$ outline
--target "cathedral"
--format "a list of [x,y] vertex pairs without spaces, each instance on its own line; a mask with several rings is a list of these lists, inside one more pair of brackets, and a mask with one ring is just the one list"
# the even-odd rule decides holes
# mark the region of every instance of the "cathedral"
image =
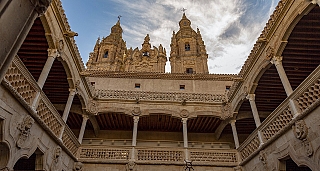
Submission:
[[[0,2],[0,81],[0,171],[24,170],[77,171],[160,171],[165,170],[174,171],[317,171],[320,167],[320,65],[320,0],[280,0],[257,40],[238,74],[210,74],[208,70],[208,55],[200,30],[192,28],[187,14],[183,14],[177,23],[179,30],[172,30],[170,49],[165,49],[162,44],[152,46],[149,40],[153,38],[147,33],[140,47],[128,48],[122,34],[123,30],[119,19],[111,28],[110,34],[96,40],[85,67],[74,38],[78,34],[71,30],[60,0],[5,0]],[[166,61],[170,62],[171,72],[166,74],[165,69]]]

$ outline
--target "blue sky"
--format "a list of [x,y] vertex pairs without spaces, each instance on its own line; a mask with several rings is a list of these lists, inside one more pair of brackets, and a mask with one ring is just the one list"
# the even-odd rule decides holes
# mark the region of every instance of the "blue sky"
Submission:
[[[110,33],[110,29],[118,20],[117,16],[121,14],[121,25],[124,31],[123,38],[127,43],[127,48],[140,48],[146,34],[150,34],[150,44],[158,47],[160,43],[166,48],[168,59],[170,51],[170,42],[173,31],[178,31],[179,27],[178,23],[182,16],[181,8],[186,8],[186,15],[191,21],[193,29],[199,28],[206,46],[207,52],[209,56],[208,63],[210,73],[236,74],[240,71],[241,67],[248,56],[252,48],[279,0],[129,0],[61,0],[70,25],[72,30],[80,34],[75,39],[80,51],[81,56],[86,64],[89,54],[92,50],[98,37],[107,37]],[[170,72],[170,66],[168,62],[166,66],[166,71]]]

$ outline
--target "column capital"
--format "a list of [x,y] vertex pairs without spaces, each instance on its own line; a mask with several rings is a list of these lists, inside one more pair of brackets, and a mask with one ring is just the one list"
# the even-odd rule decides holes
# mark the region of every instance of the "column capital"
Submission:
[[133,117],[134,123],[138,123],[139,119],[139,116],[135,116]]
[[60,54],[57,49],[50,49],[50,48],[46,51],[48,51],[48,57],[53,57],[55,60],[55,58],[60,56]]
[[281,56],[275,56],[269,61],[276,66],[281,65],[282,65],[282,61],[283,57]]
[[233,119],[228,122],[231,124],[235,124],[237,122],[235,121],[237,120]]
[[181,121],[183,124],[187,123],[188,118],[181,118]]
[[85,119],[87,121],[89,118],[89,116],[87,115],[82,115],[84,121]]
[[69,88],[69,90],[70,94],[74,94],[73,95],[77,93],[77,89],[75,89]]
[[30,0],[30,1],[33,5],[35,8],[35,9],[39,15],[41,15],[45,13],[50,4],[52,0]]
[[255,101],[255,94],[249,94],[246,96],[246,100],[247,99],[250,101]]

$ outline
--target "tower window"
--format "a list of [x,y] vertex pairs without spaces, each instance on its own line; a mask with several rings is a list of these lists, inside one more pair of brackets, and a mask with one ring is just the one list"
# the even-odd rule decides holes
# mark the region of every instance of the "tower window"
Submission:
[[226,90],[230,90],[231,86],[226,86]]
[[184,90],[185,89],[185,85],[180,85],[180,90]]
[[140,88],[140,83],[135,83],[135,88]]
[[185,43],[185,51],[190,51],[190,44],[189,43]]
[[108,56],[108,51],[106,51],[104,55],[104,58],[107,58]]
[[191,74],[193,74],[193,68],[186,68],[186,73]]
[[149,56],[149,52],[143,52],[143,56]]

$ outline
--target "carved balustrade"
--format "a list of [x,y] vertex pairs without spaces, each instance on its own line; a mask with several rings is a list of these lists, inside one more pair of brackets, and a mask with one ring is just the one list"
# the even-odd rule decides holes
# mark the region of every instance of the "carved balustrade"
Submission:
[[[184,159],[186,159],[186,150],[183,148],[177,148],[145,147],[135,147],[134,149],[131,147],[121,147],[99,146],[80,146],[78,157],[79,161],[106,163],[126,163],[133,158],[130,157],[133,156],[136,163],[149,164],[147,163],[158,164],[171,164],[184,165]],[[188,149],[187,154],[195,165],[207,165],[230,166],[235,166],[239,163],[238,150],[228,149],[214,150],[194,149]]]
[[152,101],[168,101],[181,102],[185,100],[185,101],[192,102],[199,102],[218,103],[225,102],[226,100],[225,94],[213,94],[195,93],[191,93],[169,92],[162,92],[140,91],[135,91],[115,90],[96,90],[95,97],[99,99],[114,99],[133,100],[137,100],[137,99],[141,100]]
[[[18,56],[15,57],[8,70],[2,82],[2,83],[17,99],[29,112],[33,118],[34,118],[42,125],[44,129],[48,131],[61,146],[72,156],[75,157],[77,150],[80,145],[77,139],[73,133],[63,120],[58,112],[50,101],[42,91],[33,77]],[[37,92],[40,92],[39,104],[35,111],[32,107],[32,103],[34,99]],[[63,126],[67,127],[62,137],[63,143],[59,140],[60,131]]]
[[[266,146],[287,130],[291,128],[294,123],[296,117],[302,117],[309,113],[316,107],[320,104],[319,95],[320,97],[320,65],[294,90],[294,92],[283,101],[263,122],[240,146],[238,149],[240,153],[242,161],[247,161],[252,157],[257,154],[258,149],[261,147],[258,135],[259,130],[261,133],[262,137],[261,137],[264,142],[262,146]],[[299,109],[299,114],[295,117],[290,108],[290,100]]]

